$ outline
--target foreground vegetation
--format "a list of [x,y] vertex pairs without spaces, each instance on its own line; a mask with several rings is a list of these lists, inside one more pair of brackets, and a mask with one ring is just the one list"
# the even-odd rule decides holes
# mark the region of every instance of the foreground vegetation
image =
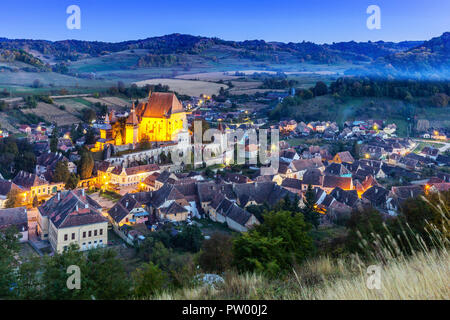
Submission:
[[[350,217],[334,222],[345,226],[345,235],[340,232],[332,238],[317,237],[318,227],[317,213],[307,192],[305,208],[300,210],[294,201],[286,199],[274,208],[253,208],[254,212],[262,209],[262,224],[245,233],[231,235],[219,229],[206,240],[197,225],[166,225],[158,231],[149,233],[146,239],[128,250],[132,253],[128,261],[120,246],[81,252],[74,245],[63,253],[50,256],[27,258],[19,255],[19,243],[14,229],[0,230],[0,298],[5,299],[378,299],[448,299],[450,295],[449,284],[450,268],[448,252],[450,237],[449,219],[450,192],[406,200],[398,217],[385,219],[379,212],[370,207],[352,213]],[[68,277],[67,267],[77,265],[81,272],[81,290],[69,290],[66,285]],[[380,266],[381,289],[368,289],[368,266]],[[216,274],[220,280],[211,284],[200,279],[206,274]]]

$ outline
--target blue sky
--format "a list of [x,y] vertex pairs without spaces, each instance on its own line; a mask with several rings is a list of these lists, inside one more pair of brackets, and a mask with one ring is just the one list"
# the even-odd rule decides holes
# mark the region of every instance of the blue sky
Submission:
[[[450,0],[259,0],[165,0],[107,0],[2,0],[0,11],[0,37],[56,40],[71,39],[109,41],[113,42],[138,39],[174,33],[182,33],[222,38],[228,40],[262,39],[267,41],[300,42],[304,40],[319,43],[328,43],[342,41],[378,41],[426,40],[450,30]],[[66,26],[66,8],[73,3],[81,8],[81,30],[69,30]],[[366,8],[373,4],[381,8],[381,30],[369,30],[366,26],[367,15]]]

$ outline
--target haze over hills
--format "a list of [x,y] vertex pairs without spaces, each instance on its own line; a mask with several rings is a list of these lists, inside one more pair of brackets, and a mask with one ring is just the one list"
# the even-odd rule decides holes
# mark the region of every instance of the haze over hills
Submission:
[[449,68],[450,54],[450,32],[427,41],[405,41],[397,43],[380,41],[376,42],[344,42],[320,45],[309,42],[292,43],[268,42],[262,40],[234,41],[180,34],[172,34],[158,37],[114,43],[71,40],[55,41],[0,38],[0,70],[7,71],[45,72],[51,71],[59,73],[80,76],[91,73],[104,73],[127,70],[168,68],[185,72],[241,70],[251,68],[260,70],[287,71],[309,71],[303,66],[319,64],[330,66],[343,66],[347,74],[423,78],[433,78],[446,79],[450,78]]

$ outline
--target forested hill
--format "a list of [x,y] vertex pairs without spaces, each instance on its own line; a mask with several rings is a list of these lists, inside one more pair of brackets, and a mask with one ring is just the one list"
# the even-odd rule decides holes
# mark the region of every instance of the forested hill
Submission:
[[57,41],[53,42],[44,40],[12,39],[0,38],[0,50],[16,50],[35,51],[45,55],[54,57],[56,61],[76,60],[84,58],[100,56],[108,53],[136,49],[147,49],[153,54],[197,54],[213,46],[224,49],[233,49],[244,54],[259,56],[267,55],[268,57],[279,54],[288,53],[304,60],[320,63],[347,60],[364,60],[368,61],[383,56],[407,50],[421,44],[421,42],[407,41],[399,43],[385,42],[365,42],[361,43],[351,42],[334,43],[330,45],[320,45],[309,42],[292,43],[268,42],[261,40],[241,41],[227,41],[216,38],[211,38],[180,34],[172,34],[159,37],[154,37],[141,40],[137,40],[114,43],[71,40]]
[[114,43],[72,40],[54,41],[0,38],[0,61],[8,61],[15,59],[45,71],[45,65],[53,65],[53,71],[62,72],[72,62],[128,51],[140,51],[142,59],[135,62],[134,68],[151,67],[162,67],[182,65],[186,66],[193,56],[196,64],[203,66],[216,62],[227,63],[238,61],[245,61],[259,63],[266,68],[275,65],[296,65],[300,63],[321,64],[349,64],[355,66],[347,71],[351,75],[371,75],[420,78],[450,78],[450,32],[427,41],[379,42],[343,42],[328,44],[316,44],[311,42],[287,43],[258,40],[240,41],[229,41],[213,38],[180,34],[172,34],[158,37]]

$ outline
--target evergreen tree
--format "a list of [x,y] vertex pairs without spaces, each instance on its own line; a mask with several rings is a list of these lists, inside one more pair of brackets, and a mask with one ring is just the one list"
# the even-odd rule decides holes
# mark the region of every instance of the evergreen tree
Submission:
[[59,136],[59,129],[56,127],[55,127],[52,133],[50,140],[50,148],[51,152],[57,152],[58,148]]
[[68,179],[70,175],[70,173],[68,169],[68,162],[66,161],[60,161],[56,164],[55,168],[54,173],[52,178],[53,182],[67,182]]
[[80,175],[80,179],[83,180],[91,178],[94,165],[94,160],[90,151],[89,151],[85,149],[81,152],[81,157],[79,165],[78,171]]
[[79,177],[76,174],[72,173],[69,176],[65,185],[65,189],[71,190],[76,189],[79,181]]
[[315,196],[314,191],[311,185],[309,185],[307,190],[305,194],[305,203],[304,201],[305,206],[302,210],[305,220],[305,221],[310,223],[317,229],[320,223],[320,216],[315,207],[316,203],[315,202]]
[[33,208],[37,208],[39,206],[39,202],[37,196],[34,196],[32,203]]

